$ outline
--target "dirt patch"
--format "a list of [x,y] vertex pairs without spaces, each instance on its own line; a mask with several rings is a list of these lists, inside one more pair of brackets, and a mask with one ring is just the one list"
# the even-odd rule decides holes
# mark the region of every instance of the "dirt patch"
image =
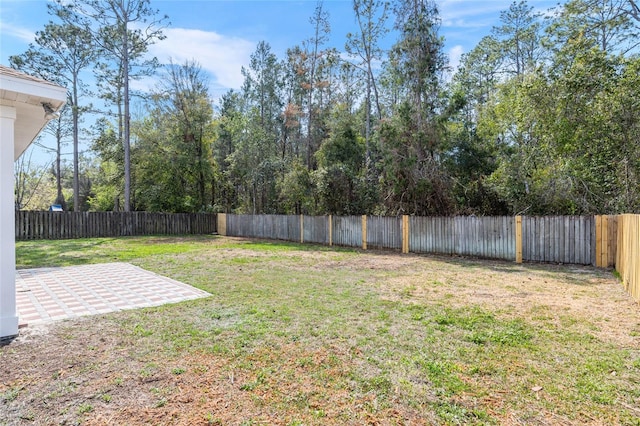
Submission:
[[[100,413],[88,418],[87,424],[99,425],[122,424],[176,424],[185,425],[208,424],[237,424],[249,420],[262,424],[287,424],[296,419],[277,408],[290,404],[298,405],[308,411],[308,417],[322,417],[329,420],[339,418],[342,410],[351,405],[346,390],[322,388],[310,378],[318,368],[324,368],[327,375],[344,375],[343,363],[329,362],[327,349],[308,351],[295,344],[280,347],[260,350],[249,358],[249,365],[240,366],[232,360],[204,354],[186,357],[180,361],[181,368],[168,377],[157,377],[162,383],[161,395],[153,397],[158,400],[152,408],[142,399],[131,401],[124,400],[116,404],[111,403],[100,408]],[[148,387],[143,386],[141,390],[148,394]],[[281,354],[289,354],[288,358],[284,361]]]
[[640,320],[638,316],[639,305],[627,293],[610,271],[587,267],[575,267],[525,264],[519,265],[503,262],[465,260],[465,267],[461,269],[455,259],[413,257],[412,261],[404,258],[395,265],[388,265],[394,260],[392,255],[390,259],[385,259],[388,268],[401,271],[395,276],[385,280],[378,289],[385,298],[413,303],[422,303],[444,298],[448,306],[457,307],[479,305],[496,312],[503,312],[509,315],[516,313],[534,322],[546,321],[561,327],[566,318],[571,317],[580,320],[572,325],[595,335],[603,341],[630,348],[640,347]]

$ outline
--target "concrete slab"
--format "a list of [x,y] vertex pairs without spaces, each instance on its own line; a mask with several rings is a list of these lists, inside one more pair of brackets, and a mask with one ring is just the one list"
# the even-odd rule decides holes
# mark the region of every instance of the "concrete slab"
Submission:
[[39,324],[82,316],[99,314],[123,310],[154,306],[207,297],[209,293],[172,279],[162,276],[127,263],[107,263],[67,267],[51,268],[25,269],[16,271],[16,298],[20,325]]

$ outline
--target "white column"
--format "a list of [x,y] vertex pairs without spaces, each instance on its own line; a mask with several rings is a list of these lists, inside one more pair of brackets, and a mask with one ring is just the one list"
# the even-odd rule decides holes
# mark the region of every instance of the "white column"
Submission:
[[14,187],[14,125],[16,117],[16,111],[14,107],[0,105],[0,338],[12,337],[18,334],[18,319],[16,303],[15,264],[15,210]]

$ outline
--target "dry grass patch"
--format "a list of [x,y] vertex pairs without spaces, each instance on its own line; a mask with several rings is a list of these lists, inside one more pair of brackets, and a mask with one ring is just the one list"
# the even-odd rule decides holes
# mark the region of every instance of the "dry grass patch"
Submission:
[[386,298],[407,303],[421,303],[445,299],[448,306],[459,307],[475,305],[506,315],[516,315],[524,317],[542,326],[547,323],[556,327],[570,326],[586,333],[592,333],[604,341],[630,348],[640,347],[640,321],[638,305],[621,287],[610,271],[573,265],[542,265],[528,264],[520,265],[495,261],[459,260],[414,256],[399,265],[401,273],[382,282],[378,289]]

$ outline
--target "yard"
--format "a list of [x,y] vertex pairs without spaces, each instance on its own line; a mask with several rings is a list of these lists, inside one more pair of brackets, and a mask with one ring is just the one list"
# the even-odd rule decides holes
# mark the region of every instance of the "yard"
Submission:
[[611,272],[588,267],[519,264],[458,258],[410,255],[205,236],[201,237],[158,237],[17,242],[17,260],[19,268],[124,261],[211,292],[211,297],[190,302],[79,319],[23,329],[20,338],[0,349],[0,425],[45,424],[274,425],[571,424],[640,424],[640,306],[628,296]]

